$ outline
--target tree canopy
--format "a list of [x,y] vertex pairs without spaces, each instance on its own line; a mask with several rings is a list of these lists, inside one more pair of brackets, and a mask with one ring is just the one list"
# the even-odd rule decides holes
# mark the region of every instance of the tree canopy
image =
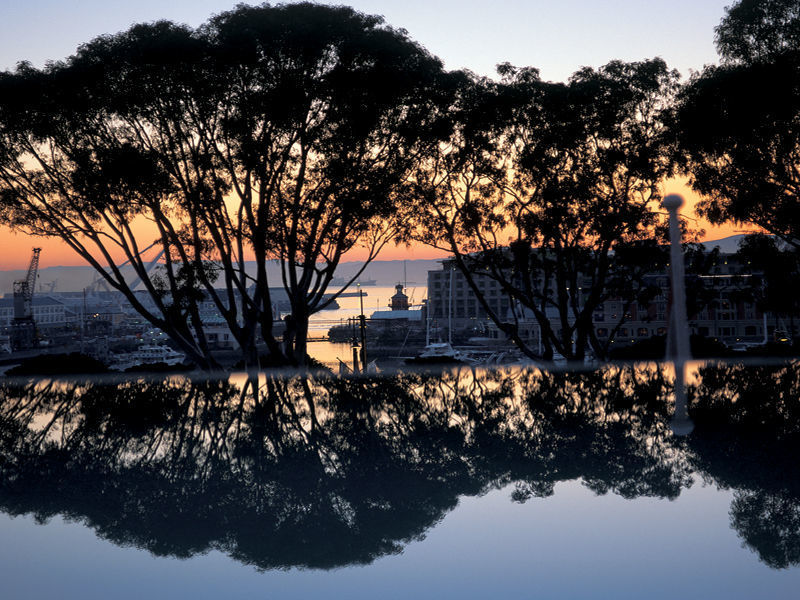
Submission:
[[[600,356],[606,351],[593,336],[592,313],[609,297],[622,296],[634,302],[644,290],[640,276],[664,263],[657,244],[659,184],[672,170],[661,116],[676,86],[677,74],[659,59],[635,63],[612,62],[598,70],[586,68],[574,74],[567,84],[541,82],[537,70],[504,65],[499,69],[505,80],[499,83],[467,77],[455,109],[460,123],[453,135],[426,164],[417,179],[425,204],[418,219],[417,238],[452,252],[490,318],[531,356],[533,352],[518,335],[521,314],[528,311],[540,325],[547,355],[552,347],[567,357],[581,357],[590,342]],[[474,280],[475,273],[495,279],[514,305],[522,309],[505,315],[491,311]]]
[[740,0],[727,8],[725,16],[715,30],[715,38],[717,50],[726,63],[749,63],[767,61],[786,51],[792,51],[800,48],[800,4],[795,0]]
[[705,197],[698,210],[713,223],[731,221],[757,225],[795,245],[800,241],[800,221],[798,215],[800,128],[800,8],[796,2],[773,0],[761,2],[742,1],[731,7],[717,30],[717,44],[723,60],[722,66],[709,66],[686,85],[679,96],[675,111],[676,119],[674,126],[684,170],[690,177],[691,186]]
[[[136,25],[121,34],[100,37],[80,47],[76,55],[38,70],[22,62],[15,72],[0,74],[0,204],[4,221],[31,234],[60,236],[153,324],[165,330],[197,363],[212,367],[199,301],[208,298],[242,348],[246,361],[255,361],[257,342],[264,341],[274,356],[297,363],[304,362],[308,316],[330,301],[324,296],[343,253],[358,245],[365,245],[369,261],[393,234],[396,207],[403,204],[404,180],[427,139],[437,131],[434,97],[441,64],[401,32],[350,8],[300,4],[238,8],[215,16],[197,30],[165,22]],[[266,273],[267,260],[280,261],[293,319],[292,346],[280,349],[272,333],[273,310]],[[158,277],[148,276],[142,251],[149,243],[135,229],[138,221],[148,222],[158,245],[165,251],[166,263]],[[130,262],[154,302],[145,304],[132,292],[115,262],[119,252]],[[255,274],[244,269],[250,257],[255,257]]]
[[[304,3],[237,7],[193,28],[161,20],[84,43],[73,56],[40,69],[23,62],[12,72],[0,73],[0,220],[31,234],[61,237],[153,325],[167,332],[197,365],[216,367],[207,336],[208,313],[218,314],[242,351],[243,364],[255,365],[264,346],[275,363],[304,364],[309,317],[330,304],[343,289],[330,289],[336,268],[347,251],[362,246],[369,262],[389,240],[417,240],[452,252],[489,318],[531,356],[520,334],[520,321],[532,318],[539,324],[547,356],[553,351],[579,359],[588,347],[604,357],[614,333],[603,342],[595,336],[592,314],[613,297],[627,306],[647,303],[655,292],[645,276],[664,267],[660,183],[674,172],[676,158],[704,199],[699,211],[714,224],[730,220],[753,223],[797,245],[800,97],[797,2],[742,0],[730,7],[715,34],[724,65],[706,68],[677,94],[678,76],[660,58],[579,69],[566,83],[542,82],[536,69],[499,65],[500,82],[463,72],[445,73],[439,60],[380,18],[347,8]],[[496,280],[513,309],[501,315],[482,298],[473,273]],[[278,342],[271,288],[283,287],[291,308],[282,345]],[[162,268],[151,274],[143,251],[154,246],[165,256]],[[127,260],[147,294],[136,294],[117,263]],[[267,278],[267,262],[280,262],[280,282]]]

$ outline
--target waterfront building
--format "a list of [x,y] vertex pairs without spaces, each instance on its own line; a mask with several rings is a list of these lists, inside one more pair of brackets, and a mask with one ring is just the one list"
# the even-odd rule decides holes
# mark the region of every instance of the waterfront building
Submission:
[[[766,342],[780,324],[774,316],[763,314],[747,291],[760,274],[752,272],[732,254],[721,254],[707,274],[687,274],[689,288],[698,292],[698,298],[690,298],[689,305],[699,307],[689,313],[689,325],[692,333],[716,339],[728,345]],[[443,260],[441,269],[428,272],[428,299],[429,315],[434,328],[445,330],[451,325],[455,334],[465,338],[474,335],[490,337],[503,337],[490,319],[463,274],[456,268],[453,259]],[[646,283],[660,290],[648,303],[628,302],[620,298],[607,298],[592,316],[597,338],[602,342],[609,340],[615,345],[625,345],[655,336],[666,335],[670,300],[669,277],[666,271],[648,276]],[[512,303],[497,281],[485,273],[477,271],[471,274],[476,286],[492,310],[510,322],[516,319],[521,337],[534,347],[539,345],[540,326],[531,312]],[[560,328],[558,316],[553,306],[546,313],[555,330]],[[580,282],[587,290],[592,283],[586,279]]]
[[403,291],[403,284],[398,284],[395,286],[396,292],[391,298],[390,301],[390,307],[392,311],[407,310],[409,309],[409,300],[407,295]]
[[390,310],[382,310],[374,311],[369,318],[372,320],[396,320],[417,321],[421,321],[422,311],[419,309],[411,309],[408,296],[404,292],[404,286],[400,284],[395,285],[396,293],[391,297],[389,306]]
[[[32,316],[38,328],[43,329],[58,327],[62,327],[79,322],[79,314],[64,300],[49,294],[37,294],[32,297]],[[14,318],[14,300],[12,295],[8,294],[0,299],[0,327],[7,328],[11,326]]]

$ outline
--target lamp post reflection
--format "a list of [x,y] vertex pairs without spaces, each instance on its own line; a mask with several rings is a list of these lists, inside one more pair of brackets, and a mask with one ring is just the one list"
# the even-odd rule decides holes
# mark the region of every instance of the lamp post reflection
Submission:
[[675,435],[688,435],[693,429],[693,425],[688,415],[688,409],[685,376],[686,363],[691,357],[686,306],[684,264],[681,243],[681,236],[678,212],[684,201],[683,197],[677,194],[669,194],[662,202],[662,206],[669,212],[670,252],[670,266],[672,302],[667,340],[666,358],[672,360],[675,368],[675,411],[670,425]]

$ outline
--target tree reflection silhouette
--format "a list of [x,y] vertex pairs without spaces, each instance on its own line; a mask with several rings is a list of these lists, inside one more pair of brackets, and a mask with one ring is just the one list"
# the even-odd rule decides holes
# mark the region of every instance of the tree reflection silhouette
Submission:
[[[139,547],[157,555],[188,557],[215,549],[260,569],[303,567],[324,569],[370,562],[418,540],[456,506],[459,498],[512,485],[511,500],[518,502],[551,495],[557,482],[579,479],[597,494],[615,493],[625,498],[675,498],[692,483],[693,467],[718,484],[737,490],[732,524],[753,548],[767,547],[779,533],[768,528],[777,521],[796,532],[775,543],[796,548],[797,504],[795,488],[776,505],[772,480],[753,482],[698,433],[687,442],[673,437],[668,427],[671,386],[659,368],[610,367],[587,373],[547,373],[532,369],[399,374],[375,379],[263,375],[242,381],[140,380],[117,385],[52,383],[4,387],[0,415],[0,508],[9,515],[31,514],[41,523],[56,515],[82,522],[115,544]],[[768,552],[758,552],[768,565],[781,566]],[[796,563],[796,552],[782,551],[783,562]],[[768,494],[760,504],[753,500],[760,492]],[[697,387],[695,407],[702,394],[711,395]]]
[[695,398],[690,411],[697,427],[689,439],[690,458],[695,469],[708,481],[723,489],[732,489],[734,497],[730,512],[731,525],[738,533],[746,546],[755,551],[763,562],[773,568],[783,568],[800,564],[800,481],[797,474],[797,458],[800,445],[800,371],[796,362],[763,366],[727,365],[713,365],[700,369],[700,382],[694,391]]

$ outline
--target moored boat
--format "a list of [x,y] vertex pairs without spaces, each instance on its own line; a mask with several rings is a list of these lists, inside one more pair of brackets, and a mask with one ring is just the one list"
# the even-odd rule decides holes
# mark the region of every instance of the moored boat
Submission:
[[405,360],[406,364],[471,364],[475,362],[469,354],[460,350],[456,349],[448,342],[437,342],[428,344],[418,356],[411,358]]
[[115,355],[110,365],[112,369],[123,371],[132,367],[150,364],[164,363],[170,366],[181,364],[186,360],[185,354],[178,352],[167,346],[158,344],[152,344],[148,345],[142,345],[132,352],[122,353]]

